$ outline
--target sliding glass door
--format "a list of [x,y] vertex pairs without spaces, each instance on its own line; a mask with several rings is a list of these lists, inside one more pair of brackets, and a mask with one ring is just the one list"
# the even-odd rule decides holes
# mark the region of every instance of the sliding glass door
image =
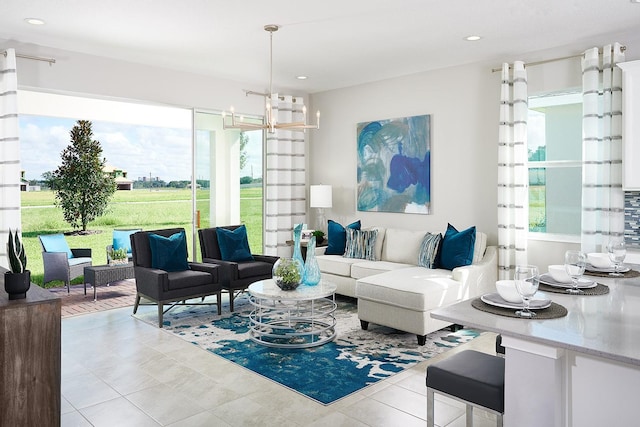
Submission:
[[[248,232],[249,242],[252,252],[263,253],[263,187],[262,183],[263,159],[263,134],[262,130],[245,132],[223,129],[221,114],[198,110],[194,113],[194,150],[193,169],[196,184],[193,189],[194,224],[194,246],[193,253],[199,255],[199,247],[195,246],[197,239],[197,229],[217,226],[245,224]],[[257,123],[262,123],[262,117],[244,119],[253,120]]]

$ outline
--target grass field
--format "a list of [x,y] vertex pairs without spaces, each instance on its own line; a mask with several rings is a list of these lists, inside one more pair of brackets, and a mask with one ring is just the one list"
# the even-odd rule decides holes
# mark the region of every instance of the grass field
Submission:
[[[112,243],[112,230],[118,228],[140,228],[148,230],[164,228],[183,227],[187,231],[188,249],[192,259],[191,206],[191,190],[171,189],[157,191],[142,190],[124,191],[117,191],[111,201],[106,214],[89,224],[88,229],[97,233],[82,235],[67,235],[66,239],[71,248],[92,248],[92,264],[101,265],[106,263],[106,246]],[[38,234],[68,233],[74,230],[64,221],[61,209],[54,207],[54,193],[49,191],[21,193],[22,199],[22,233],[32,280],[36,284],[42,285],[44,270]],[[250,247],[254,253],[262,253],[262,187],[241,188],[241,222],[247,225]],[[209,227],[209,190],[196,190],[197,207],[201,212],[201,227]],[[61,286],[62,282],[53,281],[44,287]],[[76,278],[73,283],[82,283],[82,278]],[[195,255],[200,259],[199,247]]]

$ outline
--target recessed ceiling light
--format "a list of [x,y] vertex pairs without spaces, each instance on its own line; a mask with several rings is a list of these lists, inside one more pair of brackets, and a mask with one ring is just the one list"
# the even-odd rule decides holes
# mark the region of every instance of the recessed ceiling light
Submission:
[[27,18],[23,20],[32,25],[44,25],[45,23],[45,21],[41,19],[35,18]]
[[304,75],[300,75],[296,77],[298,80],[306,80],[308,77]]
[[483,37],[476,35],[472,35],[465,37],[465,40],[470,41],[477,41],[481,39]]

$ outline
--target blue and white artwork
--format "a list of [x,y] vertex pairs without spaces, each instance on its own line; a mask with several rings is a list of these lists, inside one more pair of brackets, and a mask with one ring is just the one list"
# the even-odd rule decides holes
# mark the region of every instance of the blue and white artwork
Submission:
[[430,191],[430,115],[417,116],[358,123],[357,128],[357,152],[358,156],[357,173],[357,211],[429,214],[431,210]]

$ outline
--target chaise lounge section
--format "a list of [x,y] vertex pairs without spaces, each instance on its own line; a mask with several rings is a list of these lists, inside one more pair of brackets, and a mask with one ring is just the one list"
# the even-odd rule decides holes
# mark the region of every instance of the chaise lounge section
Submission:
[[486,234],[472,230],[476,237],[472,243],[473,258],[470,265],[459,266],[450,270],[445,268],[428,268],[417,265],[423,241],[428,232],[389,228],[372,227],[377,230],[375,260],[349,258],[339,255],[324,255],[324,247],[316,250],[318,262],[324,279],[334,283],[338,286],[337,293],[358,298],[358,313],[363,329],[367,329],[370,323],[386,326],[416,334],[420,345],[424,344],[427,334],[450,324],[430,318],[431,310],[491,292],[497,279],[497,247],[486,245]]

